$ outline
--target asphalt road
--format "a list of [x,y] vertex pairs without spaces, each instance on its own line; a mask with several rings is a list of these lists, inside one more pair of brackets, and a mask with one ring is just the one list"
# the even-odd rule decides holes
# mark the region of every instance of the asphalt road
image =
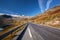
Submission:
[[38,25],[30,23],[28,23],[28,25],[24,31],[23,32],[21,37],[21,33],[17,39],[18,40],[60,40],[60,30],[54,28],[48,27],[42,25]]

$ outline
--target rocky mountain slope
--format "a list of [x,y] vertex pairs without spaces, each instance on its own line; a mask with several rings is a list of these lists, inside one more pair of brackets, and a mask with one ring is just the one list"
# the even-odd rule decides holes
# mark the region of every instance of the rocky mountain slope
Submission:
[[56,6],[48,10],[47,10],[43,13],[36,15],[34,16],[36,17],[31,18],[31,21],[38,24],[43,24],[53,26],[59,26],[60,28],[60,5],[58,6]]

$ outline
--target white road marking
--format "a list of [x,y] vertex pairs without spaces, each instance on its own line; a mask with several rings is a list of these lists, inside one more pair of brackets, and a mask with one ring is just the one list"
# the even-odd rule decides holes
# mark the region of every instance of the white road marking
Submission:
[[28,26],[28,31],[31,38],[32,38],[32,35],[29,27]]

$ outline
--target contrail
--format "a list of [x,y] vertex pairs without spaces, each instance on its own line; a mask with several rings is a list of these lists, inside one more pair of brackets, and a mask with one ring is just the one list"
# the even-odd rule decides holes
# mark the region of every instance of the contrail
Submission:
[[39,6],[41,10],[41,14],[43,11],[43,3],[42,5],[43,0],[38,0]]
[[53,0],[48,0],[46,6],[47,8],[44,10],[48,10],[48,9],[50,5]]

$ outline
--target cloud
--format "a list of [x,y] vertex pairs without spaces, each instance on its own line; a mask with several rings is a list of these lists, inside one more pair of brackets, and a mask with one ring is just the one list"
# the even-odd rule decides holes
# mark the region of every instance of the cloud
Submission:
[[41,10],[41,14],[43,11],[43,0],[38,0],[39,6]]
[[5,13],[0,13],[0,15],[3,15]]
[[24,16],[23,14],[22,16]]
[[20,15],[9,14],[12,16],[16,17],[20,17]]
[[10,11],[5,10],[3,11],[10,13],[15,13]]
[[46,5],[46,9],[44,10],[48,10],[50,5],[53,0],[48,0]]
[[[9,9],[4,10],[6,9],[2,10],[3,11],[9,13],[15,13],[7,10]],[[0,10],[2,9],[1,7]]]

